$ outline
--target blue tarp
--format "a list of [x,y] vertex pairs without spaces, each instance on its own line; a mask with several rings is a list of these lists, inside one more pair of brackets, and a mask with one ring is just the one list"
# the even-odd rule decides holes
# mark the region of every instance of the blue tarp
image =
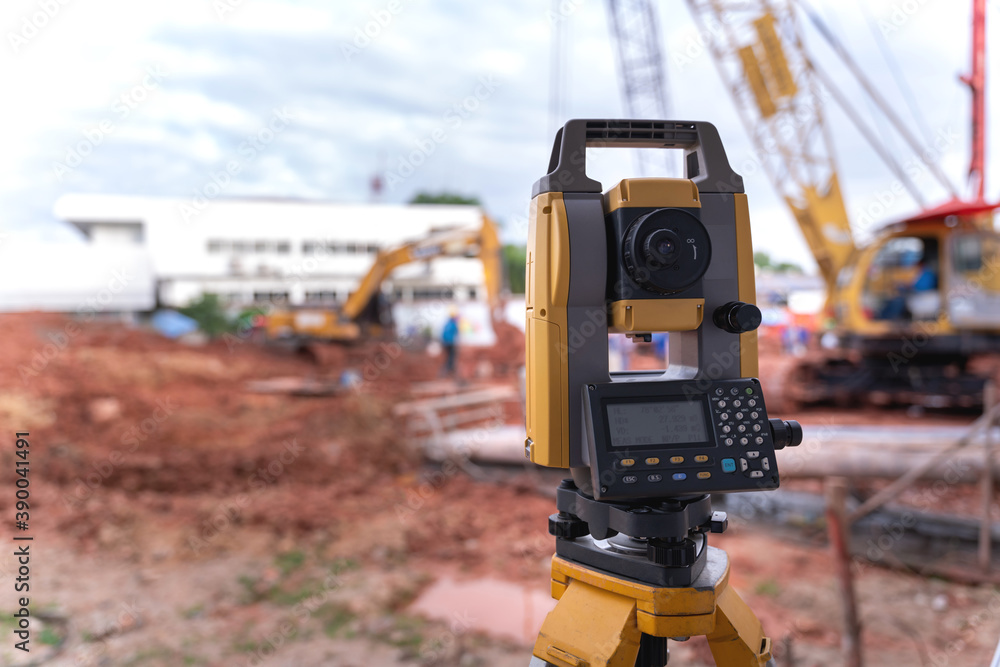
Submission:
[[158,310],[152,315],[151,323],[154,329],[161,334],[169,338],[177,338],[186,334],[192,333],[198,329],[198,325],[196,321],[174,310]]

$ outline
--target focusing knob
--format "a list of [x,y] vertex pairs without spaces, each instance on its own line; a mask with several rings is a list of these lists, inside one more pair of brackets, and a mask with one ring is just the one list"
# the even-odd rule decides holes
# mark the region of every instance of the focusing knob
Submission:
[[719,307],[714,311],[713,319],[716,326],[730,333],[739,334],[756,330],[762,322],[761,312],[756,305],[735,301]]
[[775,448],[777,450],[787,447],[794,447],[800,445],[803,439],[803,432],[800,424],[794,420],[769,419],[769,423]]

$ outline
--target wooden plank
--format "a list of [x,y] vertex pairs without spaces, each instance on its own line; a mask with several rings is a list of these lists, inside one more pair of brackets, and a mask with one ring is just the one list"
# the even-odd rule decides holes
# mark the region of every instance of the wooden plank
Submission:
[[394,413],[398,415],[405,415],[418,412],[439,411],[482,403],[489,403],[507,400],[513,400],[517,398],[517,392],[511,387],[491,387],[438,398],[423,399],[397,404],[394,408]]
[[849,521],[853,522],[894,498],[933,468],[941,464],[958,450],[965,447],[974,441],[977,435],[995,421],[1000,406],[993,406],[989,411],[974,422],[965,435],[956,442],[927,459],[923,464],[916,466],[897,479],[891,484],[870,498],[853,512],[849,517]]

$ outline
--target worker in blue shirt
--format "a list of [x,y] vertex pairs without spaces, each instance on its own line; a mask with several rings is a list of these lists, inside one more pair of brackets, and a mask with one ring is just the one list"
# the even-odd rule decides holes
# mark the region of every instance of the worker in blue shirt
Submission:
[[458,314],[457,309],[452,308],[449,313],[449,318],[444,325],[441,336],[441,341],[445,354],[445,362],[441,375],[454,376],[456,371],[457,344],[459,335]]

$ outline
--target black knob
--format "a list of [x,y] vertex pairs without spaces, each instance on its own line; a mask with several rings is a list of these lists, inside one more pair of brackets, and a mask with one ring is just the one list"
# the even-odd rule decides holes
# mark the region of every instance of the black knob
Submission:
[[777,450],[786,447],[794,447],[800,445],[803,439],[803,432],[800,424],[794,420],[769,419],[769,423],[774,443],[774,448]]
[[709,529],[711,533],[723,533],[728,527],[728,518],[726,513],[722,511],[714,511],[708,524]]
[[563,538],[573,540],[586,535],[589,533],[588,524],[574,515],[561,512],[549,516],[549,533],[558,538]]
[[734,301],[719,307],[714,311],[713,320],[718,327],[730,333],[739,334],[756,330],[762,322],[762,316],[760,311],[755,305],[742,302]]
[[691,540],[686,538],[679,541],[670,541],[658,538],[650,538],[647,542],[647,558],[657,564],[668,567],[685,567],[694,563],[697,555],[697,549],[695,543]]

